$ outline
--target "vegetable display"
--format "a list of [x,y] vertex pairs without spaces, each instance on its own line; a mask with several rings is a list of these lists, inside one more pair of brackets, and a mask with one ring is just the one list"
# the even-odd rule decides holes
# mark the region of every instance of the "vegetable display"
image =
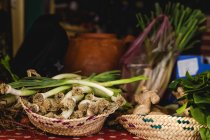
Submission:
[[71,73],[57,75],[51,78],[36,76],[26,77],[16,81],[8,84],[2,83],[0,87],[0,94],[22,96],[21,98],[26,106],[32,110],[32,111],[41,115],[53,118],[63,118],[65,119],[78,118],[95,115],[102,114],[113,108],[118,108],[126,104],[126,100],[124,98],[121,94],[121,90],[119,89],[119,85],[137,81],[142,80],[146,80],[147,78],[143,76],[138,76],[127,79],[116,80],[117,77],[119,77],[119,71],[110,71],[88,77],[84,77],[80,75]]
[[[135,91],[136,93],[141,92],[142,86],[146,86],[147,90],[158,90],[159,96],[162,97],[168,85],[171,75],[176,58],[180,53],[195,46],[199,41],[195,38],[206,28],[203,24],[206,19],[205,15],[199,10],[190,8],[182,5],[178,3],[169,3],[163,8],[158,4],[155,5],[155,10],[151,11],[150,15],[137,14],[138,26],[142,31],[142,32],[139,36],[133,43],[129,49],[126,53],[123,58],[123,62],[130,70],[130,75],[135,75],[142,74],[150,78],[146,81],[142,81],[130,91]],[[124,77],[128,75],[125,70]],[[147,65],[144,67],[142,66]]]
[[177,113],[181,114],[183,113],[191,116],[198,122],[203,126],[200,130],[201,139],[206,140],[210,139],[210,112],[209,108],[210,104],[210,71],[208,71],[197,75],[193,77],[188,73],[186,73],[186,78],[177,79],[170,84],[170,88],[177,92],[173,93],[177,98],[179,103],[182,105],[177,111]]

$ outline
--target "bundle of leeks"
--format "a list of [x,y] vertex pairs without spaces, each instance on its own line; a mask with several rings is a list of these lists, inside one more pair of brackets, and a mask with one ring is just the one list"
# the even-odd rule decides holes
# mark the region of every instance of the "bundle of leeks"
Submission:
[[[150,90],[158,90],[159,96],[162,97],[166,89],[169,82],[174,64],[178,55],[182,52],[195,46],[195,44],[199,42],[196,38],[205,28],[204,23],[206,19],[205,15],[200,10],[187,7],[178,3],[169,3],[163,8],[157,3],[155,6],[155,10],[151,11],[151,15],[142,15],[141,13],[137,14],[138,26],[143,32],[134,42],[124,56],[124,65],[126,60],[128,60],[133,57],[145,56],[145,63],[143,63],[148,65],[148,67],[144,69],[144,73],[140,73],[150,78],[146,81],[141,81],[135,90],[138,94],[141,90],[142,86],[146,86]],[[164,21],[160,27],[160,23],[159,17],[164,17],[170,23],[164,23]],[[127,62],[126,61],[127,65],[132,65],[134,62]],[[141,41],[144,44],[139,45]],[[154,24],[155,21],[158,24]],[[139,63],[135,65],[140,65]],[[135,53],[140,52],[141,53]]]
[[55,76],[51,78],[43,77],[38,75],[24,78],[8,84],[2,83],[0,87],[0,93],[7,95],[13,95],[16,97],[22,96],[22,100],[26,106],[34,112],[44,116],[55,118],[63,118],[67,119],[78,118],[95,115],[101,114],[105,113],[113,108],[118,108],[124,106],[128,104],[124,98],[121,94],[121,90],[118,86],[122,84],[125,84],[141,80],[146,80],[146,77],[142,76],[138,76],[126,79],[115,80],[119,75],[119,71],[110,71],[88,77],[84,77],[80,75],[71,73],[61,74]]

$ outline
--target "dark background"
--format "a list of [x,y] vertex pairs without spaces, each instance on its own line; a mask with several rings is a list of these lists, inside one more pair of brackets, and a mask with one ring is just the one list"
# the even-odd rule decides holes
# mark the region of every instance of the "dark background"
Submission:
[[[154,3],[159,2],[163,6],[169,2],[179,2],[184,5],[193,8],[197,8],[202,10],[207,16],[210,12],[209,6],[210,4],[210,0],[76,0],[55,0],[56,6],[56,13],[62,16],[63,20],[70,22],[72,24],[90,23],[94,24],[98,24],[101,28],[103,32],[115,33],[119,36],[123,36],[128,34],[132,34],[136,35],[140,32],[136,27],[136,19],[135,15],[139,12],[144,13],[149,13],[154,7]],[[76,10],[71,8],[72,4],[77,4]]]

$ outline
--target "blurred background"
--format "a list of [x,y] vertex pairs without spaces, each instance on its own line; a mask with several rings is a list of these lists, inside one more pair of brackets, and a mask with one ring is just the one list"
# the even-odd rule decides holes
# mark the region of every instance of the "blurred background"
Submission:
[[[157,0],[88,0],[0,0],[0,57],[2,57],[2,54],[8,54],[12,59],[17,57],[18,52],[20,47],[27,46],[28,44],[23,42],[27,36],[34,23],[40,16],[48,14],[56,15],[59,23],[66,32],[68,39],[72,38],[81,33],[111,33],[115,35],[118,39],[122,39],[128,35],[136,36],[141,32],[136,26],[137,22],[135,14],[140,12],[145,13],[149,12],[150,10],[154,8],[154,3],[159,2],[162,6],[169,2],[169,0],[163,0],[165,1]],[[179,2],[187,6],[200,9],[209,17],[210,11],[208,7],[210,4],[210,0],[184,0],[186,1],[178,0],[173,0],[173,2]],[[196,49],[189,52],[192,53],[201,53],[205,55],[209,55],[210,51],[209,47],[210,43],[209,29],[202,35],[202,44]],[[27,57],[22,57],[21,59],[13,63],[20,64],[21,62],[24,64],[31,63],[25,59]],[[21,65],[15,65],[15,69],[18,73],[22,74],[24,69],[20,69]],[[62,64],[55,62],[55,64],[58,69],[62,69]],[[206,23],[208,28],[210,23],[208,18]],[[28,51],[28,57],[30,60],[30,54]],[[48,69],[45,69],[44,72],[49,71]],[[65,48],[63,51],[66,52]]]

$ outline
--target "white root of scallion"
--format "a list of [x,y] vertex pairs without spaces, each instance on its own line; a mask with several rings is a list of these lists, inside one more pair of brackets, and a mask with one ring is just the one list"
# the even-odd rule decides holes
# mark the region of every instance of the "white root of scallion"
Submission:
[[123,96],[119,94],[120,95],[114,96],[113,97],[112,95],[111,100],[115,102],[119,107],[125,105],[126,103],[126,101]]
[[[62,113],[61,114],[62,117],[65,118],[69,118],[72,114],[76,105],[76,103],[83,99],[84,98],[84,94],[87,93],[93,92],[91,91],[93,90],[89,87],[85,86],[80,86],[76,87],[73,87],[73,88],[70,92],[69,91],[61,102],[61,105],[65,108],[66,108],[68,109],[64,109]],[[71,103],[71,105],[67,105],[70,103]]]
[[58,94],[55,94],[54,98],[56,103],[60,103],[64,98],[65,96],[63,92],[59,92]]
[[90,116],[97,115],[99,111],[99,108],[98,103],[94,102],[91,102],[91,104],[89,104],[88,108],[86,114],[87,112],[87,116]]
[[78,110],[76,110],[76,112],[75,110],[71,116],[71,119],[75,119],[84,117],[84,113],[82,111]]
[[[142,87],[145,86],[145,83],[150,80],[142,80],[144,81],[140,81],[137,88],[135,92],[135,94],[139,94],[137,93],[141,92]],[[143,75],[147,77],[148,77],[149,73],[150,75],[151,69],[152,68],[145,68],[144,70],[144,74]],[[150,78],[150,77],[149,76],[149,78]]]
[[86,109],[87,107],[87,114],[86,112],[87,116],[88,116],[100,114],[102,114],[106,108],[110,105],[110,102],[103,98],[96,97],[92,94],[87,94],[89,95],[86,95],[85,99],[89,101],[90,101],[88,105],[87,103]]
[[163,84],[162,85],[162,86],[159,91],[161,95],[163,92],[164,94],[164,92],[168,85],[171,75],[173,68],[175,62],[174,59],[171,59],[167,68],[167,71],[166,78],[164,78],[165,80]]
[[67,119],[71,116],[74,111],[74,107],[73,107],[68,110],[64,110],[61,114],[61,116],[66,119]]
[[68,101],[68,99],[72,99],[71,98],[75,101],[77,102],[81,100],[82,100],[83,96],[84,98],[84,93],[88,93],[92,92],[92,89],[90,87],[84,86],[76,86],[78,87],[73,87],[72,90],[67,93],[66,94],[64,98],[63,99],[60,104],[63,106],[65,106],[65,105]]
[[86,112],[88,108],[89,104],[91,104],[92,101],[85,99],[81,101],[78,105],[78,110],[83,111],[81,112]]
[[[159,65],[161,66],[160,69],[160,71],[156,80],[155,84],[154,84],[152,89],[157,90],[159,91],[163,83],[160,81],[164,81],[166,80],[165,77],[166,79],[165,75],[167,75],[167,66],[170,61],[172,54],[173,53],[169,53],[168,55],[164,57],[164,58]],[[163,93],[158,92],[159,96],[162,97]],[[150,88],[149,90],[151,90]]]
[[10,106],[16,102],[17,100],[17,96],[11,95],[2,95],[0,99],[0,109],[4,109],[6,107]]
[[12,94],[18,96],[29,96],[34,94],[37,92],[35,90],[31,90],[23,89],[18,90],[13,88],[9,85],[4,83],[3,82],[0,86],[0,90],[1,94]]
[[54,95],[66,90],[70,89],[70,86],[59,86],[61,87],[57,87],[48,91],[44,93],[38,93],[33,96],[33,102],[36,103],[41,103],[47,98]]
[[93,101],[95,101],[103,99],[104,98],[101,98],[97,97],[92,94],[87,94],[85,97],[85,99]]
[[63,110],[61,114],[61,118],[62,117],[66,119],[68,119],[72,114],[73,113],[76,106],[76,101],[77,103],[76,99],[72,98],[67,98],[63,104],[61,104],[65,107],[61,110]]

